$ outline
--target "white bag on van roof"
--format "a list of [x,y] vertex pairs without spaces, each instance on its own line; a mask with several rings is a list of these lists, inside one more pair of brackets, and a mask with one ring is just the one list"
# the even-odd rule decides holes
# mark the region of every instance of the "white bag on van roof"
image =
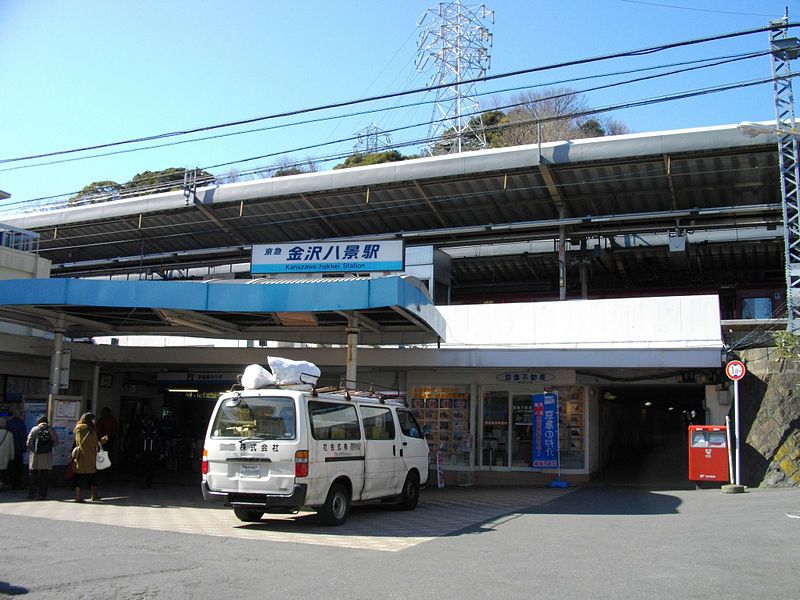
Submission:
[[314,364],[307,361],[298,361],[277,357],[270,356],[268,359],[268,364],[274,375],[275,383],[279,385],[309,384],[315,385],[321,373],[320,369]]
[[241,383],[244,388],[250,390],[261,389],[275,384],[276,382],[274,375],[262,366],[257,364],[252,364],[245,368],[241,378]]

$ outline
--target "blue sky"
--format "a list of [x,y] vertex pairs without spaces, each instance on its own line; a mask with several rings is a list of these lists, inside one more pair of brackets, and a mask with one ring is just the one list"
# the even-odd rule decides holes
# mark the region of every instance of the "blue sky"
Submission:
[[[83,0],[0,0],[0,116],[0,160],[232,121],[424,86],[431,76],[415,71],[417,21],[434,2],[419,0],[329,1],[239,0],[234,2]],[[497,0],[486,4],[496,13],[490,75],[764,26],[770,18],[780,18],[788,5],[790,19],[800,21],[800,1],[630,0]],[[204,167],[349,137],[373,123],[386,130],[431,119],[430,106],[379,113],[98,158],[7,170],[59,158],[0,164],[0,189],[13,194],[5,209],[28,199],[73,192],[96,180],[127,181],[139,172],[170,167]],[[636,132],[717,125],[775,118],[771,84],[615,112],[611,115]],[[486,93],[518,86],[542,85],[558,80],[766,49],[769,34],[761,33],[732,40],[556,70],[480,84],[477,92]],[[764,56],[726,66],[585,94],[589,105],[598,107],[770,76],[770,58]],[[418,96],[309,115],[334,116],[366,108],[390,108],[406,102],[433,98]],[[296,159],[352,150],[353,142],[291,154]],[[271,158],[213,170],[215,174],[275,163]],[[427,127],[392,135],[395,142],[425,135]],[[295,117],[233,129],[243,130],[299,120]],[[566,84],[579,90],[609,78]]]

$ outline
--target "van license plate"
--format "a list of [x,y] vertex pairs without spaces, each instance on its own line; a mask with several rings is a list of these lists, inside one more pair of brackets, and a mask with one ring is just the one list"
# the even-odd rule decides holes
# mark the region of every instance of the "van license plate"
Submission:
[[239,471],[240,477],[254,477],[256,478],[260,477],[261,471],[261,464],[242,464]]

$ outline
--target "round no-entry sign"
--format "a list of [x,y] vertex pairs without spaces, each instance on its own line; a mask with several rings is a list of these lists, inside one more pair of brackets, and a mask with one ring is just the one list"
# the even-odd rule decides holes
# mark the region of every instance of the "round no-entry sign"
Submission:
[[737,381],[743,378],[746,373],[746,369],[744,363],[738,360],[734,360],[726,364],[725,372],[728,378],[734,381]]

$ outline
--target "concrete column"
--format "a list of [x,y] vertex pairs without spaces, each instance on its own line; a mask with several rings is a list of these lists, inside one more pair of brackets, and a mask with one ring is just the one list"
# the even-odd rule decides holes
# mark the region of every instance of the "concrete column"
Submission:
[[[566,242],[565,235],[565,228],[562,224],[559,228],[558,255],[559,294],[559,300],[566,300],[566,288],[567,284],[566,279],[566,265],[565,246]],[[564,206],[563,205],[559,207],[559,218],[563,220],[565,212]]]
[[54,404],[54,396],[59,394],[60,390],[60,383],[64,336],[65,331],[63,314],[59,314],[57,318],[54,330],[54,344],[53,351],[51,355],[50,374],[48,393],[48,404],[47,408],[48,418],[52,423]]
[[346,330],[347,338],[346,380],[345,385],[348,388],[357,388],[357,358],[358,336],[359,331],[357,319],[350,319]]
[[92,384],[91,395],[91,406],[90,411],[96,415],[98,415],[98,405],[99,387],[100,367],[99,363],[94,365]]

